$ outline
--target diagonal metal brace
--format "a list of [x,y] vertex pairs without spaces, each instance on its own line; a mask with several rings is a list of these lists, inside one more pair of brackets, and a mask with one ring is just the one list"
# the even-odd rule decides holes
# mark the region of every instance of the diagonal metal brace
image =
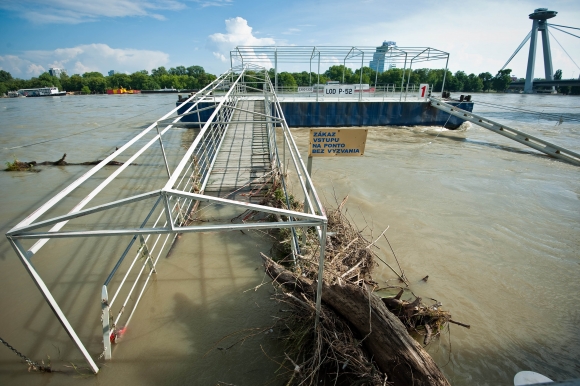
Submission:
[[151,255],[145,240],[142,234],[140,236],[139,234],[140,243],[141,245],[138,251],[138,253],[140,253],[143,258],[146,258],[149,266],[150,270],[156,273],[155,266]]

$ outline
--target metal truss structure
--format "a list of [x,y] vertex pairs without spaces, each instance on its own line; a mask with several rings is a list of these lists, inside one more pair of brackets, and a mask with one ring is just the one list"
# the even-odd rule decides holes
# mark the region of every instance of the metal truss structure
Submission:
[[[318,77],[315,82],[319,84],[320,64],[332,65],[341,64],[345,66],[349,65],[356,68],[360,65],[360,84],[362,84],[362,69],[365,65],[365,57],[370,60],[377,51],[378,47],[360,46],[248,46],[239,46],[230,52],[230,59],[232,67],[236,61],[242,64],[251,63],[274,68],[274,88],[278,91],[278,73],[280,64],[294,64],[309,65],[309,73],[313,74],[312,67],[314,63]],[[413,64],[438,60],[446,60],[442,90],[443,92],[449,59],[449,53],[429,47],[400,47],[393,45],[386,48],[380,47],[380,51],[383,55],[382,60],[388,63],[399,65],[403,70],[401,82],[401,94],[405,84],[409,86],[410,73],[407,69],[412,70]],[[310,79],[310,86],[314,81]],[[342,81],[344,82],[344,73]]]
[[[324,210],[286,122],[276,94],[265,68],[246,62],[241,66],[233,67],[209,85],[183,102],[191,105],[182,115],[176,115],[177,107],[147,127],[128,142],[53,197],[34,212],[11,229],[6,235],[15,252],[61,324],[83,355],[93,372],[97,373],[99,368],[34,266],[33,257],[49,242],[56,244],[61,239],[77,239],[119,237],[129,242],[104,281],[101,294],[103,355],[106,360],[111,358],[111,338],[117,326],[128,325],[152,275],[156,272],[160,257],[167,254],[177,235],[183,233],[261,229],[290,228],[294,236],[292,247],[294,253],[300,253],[296,228],[315,227],[320,243],[317,309],[320,309],[322,276],[327,219]],[[269,157],[273,172],[280,178],[290,208],[285,178],[289,166],[299,184],[298,198],[304,198],[304,212],[249,203],[205,194],[205,190],[218,153],[231,124],[234,111],[240,110],[239,103],[249,91],[246,81],[251,75],[253,84],[257,81],[263,83],[260,97],[265,100],[266,112],[259,117],[266,120],[270,147]],[[142,168],[147,167],[146,162],[140,163],[146,152],[154,152],[164,165],[160,169],[156,188],[110,201],[104,200],[99,194],[115,188],[121,175],[130,173],[131,165]],[[229,221],[206,223],[192,223],[191,215],[201,206],[217,204],[244,211],[248,210],[266,214],[278,219],[234,224]],[[200,124],[199,132],[180,159],[175,159],[176,167],[171,161],[172,154],[166,151],[171,132],[188,125],[180,121],[184,116],[196,114],[209,108],[213,109],[210,118]],[[133,215],[127,221],[116,222],[115,212],[128,208]],[[94,215],[112,212],[111,222],[91,221]],[[105,167],[116,159],[124,162],[113,171]],[[119,308],[118,316],[112,317],[112,306]],[[78,201],[80,192],[89,193]],[[131,209],[133,205],[140,205],[139,210]],[[89,257],[93,259],[103,258],[98,255]],[[91,201],[99,203],[90,207]],[[245,111],[250,114],[259,114],[252,111]]]

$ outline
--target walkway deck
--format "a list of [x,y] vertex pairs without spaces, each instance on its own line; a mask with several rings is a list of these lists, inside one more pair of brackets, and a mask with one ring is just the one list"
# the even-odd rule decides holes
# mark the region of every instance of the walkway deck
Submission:
[[246,111],[236,110],[231,118],[232,122],[243,121],[239,123],[230,124],[206,187],[205,194],[218,197],[259,204],[262,198],[259,189],[267,180],[263,177],[271,171],[267,126],[264,116],[251,114],[255,112],[265,115],[265,101],[261,100],[241,100],[237,107]]

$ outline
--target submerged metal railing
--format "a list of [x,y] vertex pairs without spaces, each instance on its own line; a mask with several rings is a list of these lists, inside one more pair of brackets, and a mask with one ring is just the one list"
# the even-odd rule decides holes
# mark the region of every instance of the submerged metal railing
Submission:
[[[52,239],[122,236],[132,236],[104,282],[101,292],[101,308],[103,351],[100,357],[111,359],[111,342],[115,340],[121,329],[129,324],[161,257],[167,253],[179,233],[257,229],[290,228],[293,234],[292,251],[297,256],[300,248],[297,232],[298,228],[316,227],[320,242],[319,286],[316,310],[320,310],[322,274],[327,221],[324,210],[285,120],[276,94],[265,68],[247,64],[230,70],[180,105],[182,109],[188,106],[182,114],[175,116],[178,106],[146,128],[135,137],[48,201],[6,234],[11,245],[64,329],[82,353],[93,372],[98,373],[98,367],[32,263],[32,258],[48,241]],[[235,111],[241,109],[238,102],[249,91],[245,78],[248,68],[264,74],[262,95],[265,105],[265,114],[244,110],[259,117],[267,125],[270,161],[284,189],[287,208],[277,208],[237,201],[222,197],[214,197],[204,194],[211,173]],[[111,187],[113,182],[147,151],[155,148],[161,153],[166,175],[165,182],[157,189],[84,209],[100,193]],[[233,224],[229,221],[222,224],[191,225],[191,215],[202,203],[219,204],[276,215],[282,221]],[[123,207],[148,201],[152,202],[143,220],[130,225],[110,223],[103,229],[82,229],[74,220],[113,209],[118,210]],[[176,166],[172,168],[166,149],[169,133],[174,129],[192,125],[181,121],[187,115],[197,115],[199,132]],[[47,216],[57,211],[79,187],[95,183],[95,175],[117,157],[129,157],[74,206],[66,215]],[[291,210],[287,186],[288,165],[296,174],[305,204],[305,213]],[[200,111],[214,109],[209,118],[204,123],[200,118]],[[224,95],[215,96],[217,90],[227,90]],[[24,245],[28,240],[35,241],[29,248]],[[281,142],[277,138],[277,130],[282,133]],[[113,316],[113,305],[119,311]],[[146,143],[134,150],[139,144],[147,139]]]

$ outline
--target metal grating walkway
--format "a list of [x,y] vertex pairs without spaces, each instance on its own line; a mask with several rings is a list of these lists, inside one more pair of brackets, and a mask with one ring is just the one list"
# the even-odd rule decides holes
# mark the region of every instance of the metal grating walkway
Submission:
[[265,114],[265,100],[240,100],[237,106],[240,110],[236,110],[233,115],[226,134],[205,189],[205,194],[244,202],[259,203],[262,197],[260,193],[266,186],[272,171],[267,124],[265,118],[252,112]]

